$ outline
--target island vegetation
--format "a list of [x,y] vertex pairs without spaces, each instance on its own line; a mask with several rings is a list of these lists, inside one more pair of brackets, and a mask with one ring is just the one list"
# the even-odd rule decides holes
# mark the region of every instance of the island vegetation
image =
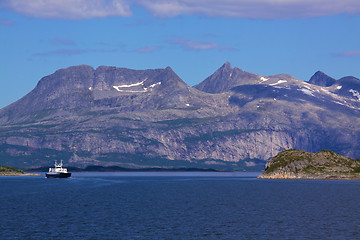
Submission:
[[265,166],[265,171],[257,178],[274,179],[348,179],[353,180],[357,179],[360,180],[360,159],[356,159],[356,160],[342,156],[332,151],[327,150],[323,150],[317,153],[313,153],[297,150],[290,149],[292,150],[286,150],[279,153],[268,161]]
[[38,175],[40,174],[30,173],[25,173],[23,170],[12,167],[6,166],[1,166],[0,164],[0,176],[29,176]]

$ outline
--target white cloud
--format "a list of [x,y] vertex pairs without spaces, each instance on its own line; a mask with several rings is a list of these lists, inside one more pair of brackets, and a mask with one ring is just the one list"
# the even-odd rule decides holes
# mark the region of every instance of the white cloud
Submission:
[[130,6],[128,5],[126,0],[5,0],[2,4],[3,6],[21,14],[31,17],[40,18],[71,19],[73,20],[82,19],[98,18],[114,16],[121,16],[125,17],[131,15]]
[[360,13],[360,0],[178,0],[174,1],[164,0],[137,0],[138,4],[142,5],[154,15],[158,17],[171,17],[184,14],[236,18],[266,19],[283,18],[302,18],[315,17],[338,14],[347,14],[351,15]]

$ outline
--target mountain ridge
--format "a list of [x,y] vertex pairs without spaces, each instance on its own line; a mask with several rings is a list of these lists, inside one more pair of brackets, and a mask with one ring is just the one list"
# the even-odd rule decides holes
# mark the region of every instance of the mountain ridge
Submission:
[[[324,87],[306,83],[286,74],[266,76],[245,72],[239,68],[234,68],[227,62],[209,77],[199,84],[203,87],[190,87],[169,67],[162,69],[135,70],[123,68],[101,66],[95,69],[89,66],[82,65],[61,69],[52,74],[41,79],[35,88],[21,99],[0,110],[0,156],[8,165],[22,167],[40,167],[52,164],[54,159],[63,159],[65,164],[77,167],[85,167],[89,165],[113,166],[138,168],[147,167],[179,167],[212,168],[220,170],[242,170],[261,169],[267,159],[286,148],[295,148],[310,151],[319,151],[324,148],[333,150],[351,157],[359,156],[360,152],[357,140],[360,136],[360,102],[349,90],[359,91],[356,78],[346,78],[329,87]],[[344,94],[340,94],[339,85],[343,83]]]

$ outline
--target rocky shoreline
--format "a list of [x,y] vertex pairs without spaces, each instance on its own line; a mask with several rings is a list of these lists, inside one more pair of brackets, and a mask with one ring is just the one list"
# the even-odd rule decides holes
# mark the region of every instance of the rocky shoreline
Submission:
[[0,176],[39,176],[42,174],[32,173],[23,173],[7,172],[2,172],[1,171]]
[[282,174],[262,175],[262,174],[257,178],[260,179],[300,179],[319,180],[360,180],[360,174],[327,174],[317,175],[297,174]]
[[281,152],[266,163],[265,168],[265,172],[258,176],[259,179],[301,179],[324,180],[360,180],[360,161],[345,157],[331,151],[326,150],[316,153],[312,153],[296,150],[287,150]]

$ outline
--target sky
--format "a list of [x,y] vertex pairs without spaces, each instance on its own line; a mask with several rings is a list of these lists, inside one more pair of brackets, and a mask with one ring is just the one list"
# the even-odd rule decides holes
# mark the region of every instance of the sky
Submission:
[[193,86],[201,82],[213,73],[227,61],[234,67],[238,67],[246,71],[266,76],[283,73],[289,74],[301,80],[308,81],[313,74],[319,70],[337,79],[346,76],[360,77],[360,0],[158,0],[0,0],[0,108],[4,107],[24,96],[33,89],[41,78],[51,74],[59,69],[82,64],[90,65],[95,68],[102,65],[129,68],[138,70],[171,67],[188,85]]

